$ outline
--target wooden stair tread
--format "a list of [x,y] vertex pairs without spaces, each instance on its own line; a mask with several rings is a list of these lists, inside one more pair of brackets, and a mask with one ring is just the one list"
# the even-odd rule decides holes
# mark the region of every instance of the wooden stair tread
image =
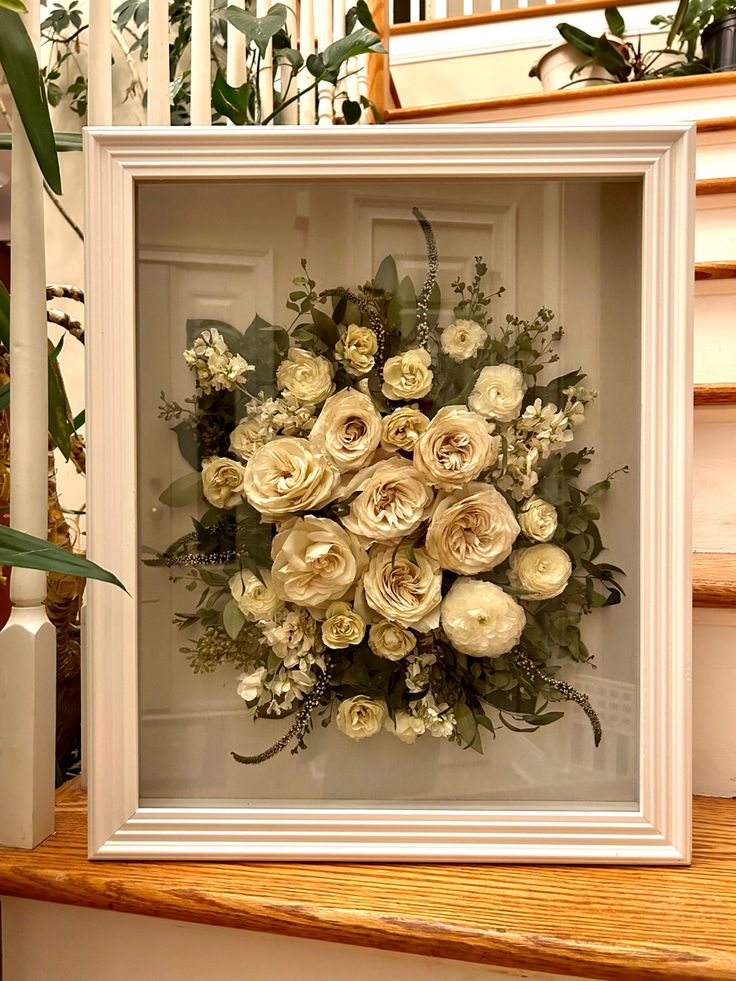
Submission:
[[736,405],[736,383],[699,383],[694,386],[694,402],[695,406],[712,406]]
[[696,182],[696,193],[700,196],[705,196],[721,194],[729,194],[736,193],[736,177],[720,178],[713,178],[701,179]]
[[736,554],[729,553],[697,552],[693,556],[693,602],[695,607],[704,608],[736,608]]
[[694,804],[694,856],[691,868],[644,868],[350,864],[89,862],[86,857],[86,801],[81,791],[64,789],[58,800],[56,834],[32,852],[0,849],[0,891],[2,895],[267,932],[480,963],[511,969],[542,971],[589,978],[647,981],[719,981],[736,978],[736,800],[696,798]]
[[[551,105],[590,100],[599,101],[631,93],[646,92],[687,91],[701,87],[705,89],[736,83],[736,72],[724,72],[716,74],[680,77],[628,83],[620,85],[604,85],[585,88],[546,92],[541,91],[529,94],[424,106],[392,109],[386,113],[385,122],[396,123],[420,119],[429,119],[436,116],[446,116],[504,109],[519,109],[534,105]],[[550,7],[532,8],[549,12]]]
[[736,277],[736,260],[730,260],[727,261],[699,262],[695,264],[695,279],[699,281],[708,280],[731,279]]
[[705,119],[697,121],[697,132],[702,133],[718,132],[725,131],[736,130],[736,117],[720,117],[718,118]]

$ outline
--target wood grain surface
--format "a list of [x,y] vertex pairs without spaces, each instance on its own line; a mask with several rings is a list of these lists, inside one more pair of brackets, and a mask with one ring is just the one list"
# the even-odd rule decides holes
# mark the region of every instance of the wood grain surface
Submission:
[[[724,553],[695,553],[693,557],[693,599],[695,607],[716,608],[736,608],[736,554]],[[736,936],[736,920],[733,927]]]
[[736,117],[718,117],[714,118],[699,120],[696,126],[698,132],[701,133],[727,131],[736,129]]
[[701,262],[695,264],[695,279],[699,281],[702,280],[708,280],[731,279],[736,278],[736,261],[715,261],[711,262]]
[[[394,109],[386,113],[386,122],[395,123],[418,119],[449,116],[475,112],[522,108],[526,106],[574,102],[579,99],[583,103],[587,100],[604,100],[608,98],[641,92],[682,91],[684,96],[700,87],[704,90],[736,83],[736,72],[723,72],[709,75],[688,76],[627,83],[622,85],[605,85],[538,93],[453,103]],[[550,8],[528,8],[546,11]]]
[[703,178],[696,182],[696,192],[698,196],[705,196],[736,193],[736,177]]
[[736,800],[695,798],[694,862],[690,868],[377,865],[254,863],[91,863],[87,860],[85,798],[75,787],[66,787],[59,795],[56,834],[33,852],[0,850],[0,894],[414,953],[499,966],[616,981],[733,981],[736,977]]
[[695,406],[704,406],[715,405],[719,406],[730,405],[736,405],[736,382],[729,383],[702,383],[694,385],[694,402]]

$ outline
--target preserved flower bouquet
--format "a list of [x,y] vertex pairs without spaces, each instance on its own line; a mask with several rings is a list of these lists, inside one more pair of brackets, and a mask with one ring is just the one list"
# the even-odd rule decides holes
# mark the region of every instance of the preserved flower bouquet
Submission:
[[239,670],[237,692],[254,718],[289,719],[289,729],[258,756],[232,755],[242,763],[262,762],[290,744],[298,750],[318,720],[357,740],[388,730],[407,744],[421,737],[441,737],[482,752],[481,730],[531,731],[560,719],[559,703],[574,699],[589,716],[597,743],[601,726],[586,696],[558,677],[564,661],[591,661],[579,629],[583,615],[620,601],[619,568],[602,561],[598,502],[613,476],[585,488],[579,480],[593,450],[570,447],[596,392],[583,387],[580,370],[544,381],[563,332],[546,308],[529,321],[511,315],[498,325],[490,314],[495,293],[484,292],[485,264],[476,256],[472,282],[454,281],[454,320],[439,317],[438,258],[432,227],[418,209],[413,210],[427,243],[428,274],[418,293],[409,277],[399,280],[393,258],[387,256],[373,279],[361,287],[338,287],[319,292],[305,262],[286,304],[292,322],[288,329],[257,319],[243,332],[217,321],[189,321],[185,358],[196,378],[196,393],[183,406],[162,396],[162,417],[173,422],[180,450],[195,472],[175,481],[161,499],[174,507],[197,502],[194,529],[148,563],[163,566],[197,598],[195,609],[175,617],[192,638],[183,650],[198,673],[229,663]]

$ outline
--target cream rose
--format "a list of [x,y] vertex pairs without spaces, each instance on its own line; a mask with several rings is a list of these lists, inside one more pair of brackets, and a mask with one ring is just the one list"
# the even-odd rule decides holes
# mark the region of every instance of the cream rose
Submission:
[[387,460],[381,461],[355,475],[344,489],[343,496],[348,499],[357,492],[357,496],[351,501],[348,513],[341,518],[344,527],[356,535],[371,542],[396,542],[417,531],[430,512],[434,496],[426,481],[407,458],[395,456]]
[[548,600],[560,595],[566,587],[572,572],[572,563],[567,553],[557,545],[549,544],[540,544],[521,549],[511,554],[509,578],[512,584],[526,591],[522,599],[535,600]]
[[286,358],[278,368],[276,378],[280,391],[286,395],[290,395],[299,402],[306,405],[315,405],[324,401],[334,391],[332,363],[324,357],[317,356],[298,348],[290,348]]
[[482,483],[471,482],[467,487],[444,496],[435,507],[426,536],[426,550],[443,568],[462,575],[469,575],[490,570],[507,558],[520,531],[519,524],[504,497],[492,487]]
[[334,602],[327,608],[325,621],[323,621],[321,629],[323,641],[328,648],[335,649],[341,649],[360,643],[365,633],[366,625],[364,620],[353,608],[350,604],[343,602]]
[[252,456],[256,449],[268,441],[270,435],[268,429],[261,420],[254,418],[244,418],[230,434],[230,449],[242,459],[248,461]]
[[236,507],[241,504],[245,495],[245,484],[246,470],[241,464],[229,458],[221,457],[211,457],[203,461],[201,476],[203,493],[208,502],[215,507],[225,509]]
[[384,381],[382,391],[386,398],[396,401],[406,401],[423,397],[430,391],[433,381],[433,373],[431,369],[431,356],[425,349],[415,348],[388,359],[384,365],[383,374]]
[[417,409],[409,406],[405,406],[396,409],[390,415],[383,418],[382,427],[381,444],[387,449],[392,451],[397,449],[411,451],[419,438],[427,430],[430,421],[428,417]]
[[374,700],[364,695],[358,695],[340,702],[337,711],[336,722],[338,730],[356,741],[375,735],[381,730],[388,715],[386,706],[383,701]]
[[419,439],[414,450],[414,465],[430,484],[449,489],[461,487],[478,477],[481,472],[493,464],[498,456],[499,438],[491,436],[488,423],[478,414],[460,406],[446,406],[440,410],[432,420],[427,430]]
[[530,540],[543,543],[550,541],[556,530],[558,521],[556,507],[539,497],[534,496],[527,502],[519,513],[518,520],[523,534]]
[[481,325],[474,321],[460,319],[445,327],[441,334],[440,343],[442,351],[454,361],[460,363],[476,355],[488,339],[488,335]]
[[244,491],[249,503],[268,520],[274,520],[298,512],[318,509],[334,498],[339,482],[339,473],[326,458],[314,452],[308,439],[293,437],[281,437],[271,441],[256,451],[244,473]]
[[312,430],[309,438],[315,449],[328,459],[341,472],[355,470],[367,464],[379,445],[382,427],[380,415],[369,397],[354,389],[343,389],[326,401]]
[[261,570],[262,580],[257,577],[251,570],[242,570],[231,577],[228,584],[232,598],[239,609],[248,619],[255,621],[263,621],[272,619],[283,607],[283,603],[274,590],[270,572],[266,570]]
[[366,554],[352,535],[330,519],[309,516],[291,520],[272,540],[272,578],[274,589],[279,597],[290,602],[313,609],[324,609],[333,601],[341,599],[348,593],[366,564]]
[[419,736],[423,735],[426,729],[424,721],[420,718],[402,709],[396,711],[394,720],[387,718],[385,728],[392,733],[403,742],[409,744],[413,744]]
[[373,653],[380,657],[393,661],[401,660],[416,648],[416,637],[409,631],[397,624],[382,620],[372,626],[369,631],[368,644]]
[[348,374],[355,376],[364,375],[371,371],[375,364],[375,357],[378,347],[378,341],[375,332],[370,328],[354,324],[350,324],[344,334],[335,347],[335,353],[337,358],[345,363]]
[[498,586],[492,583],[461,577],[452,586],[445,597],[442,606],[441,622],[444,632],[456,650],[474,657],[496,657],[508,652],[518,643],[525,625],[525,615],[521,606]]
[[468,405],[476,412],[500,422],[509,422],[518,417],[526,388],[522,372],[516,366],[506,364],[483,367],[468,400]]
[[369,564],[363,578],[363,588],[368,606],[384,618],[405,627],[412,626],[421,631],[435,629],[439,624],[442,574],[438,564],[422,548],[410,552],[407,548],[397,550],[394,545],[376,546],[371,550]]

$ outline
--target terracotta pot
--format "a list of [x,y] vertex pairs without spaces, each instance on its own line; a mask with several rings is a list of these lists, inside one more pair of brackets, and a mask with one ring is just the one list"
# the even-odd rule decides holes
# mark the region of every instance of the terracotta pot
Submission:
[[589,59],[568,43],[563,43],[548,50],[533,67],[529,73],[531,77],[538,77],[545,91],[559,90],[568,87],[572,89],[615,82],[614,76],[599,66],[591,65],[585,68],[571,80],[571,74],[574,69]]

